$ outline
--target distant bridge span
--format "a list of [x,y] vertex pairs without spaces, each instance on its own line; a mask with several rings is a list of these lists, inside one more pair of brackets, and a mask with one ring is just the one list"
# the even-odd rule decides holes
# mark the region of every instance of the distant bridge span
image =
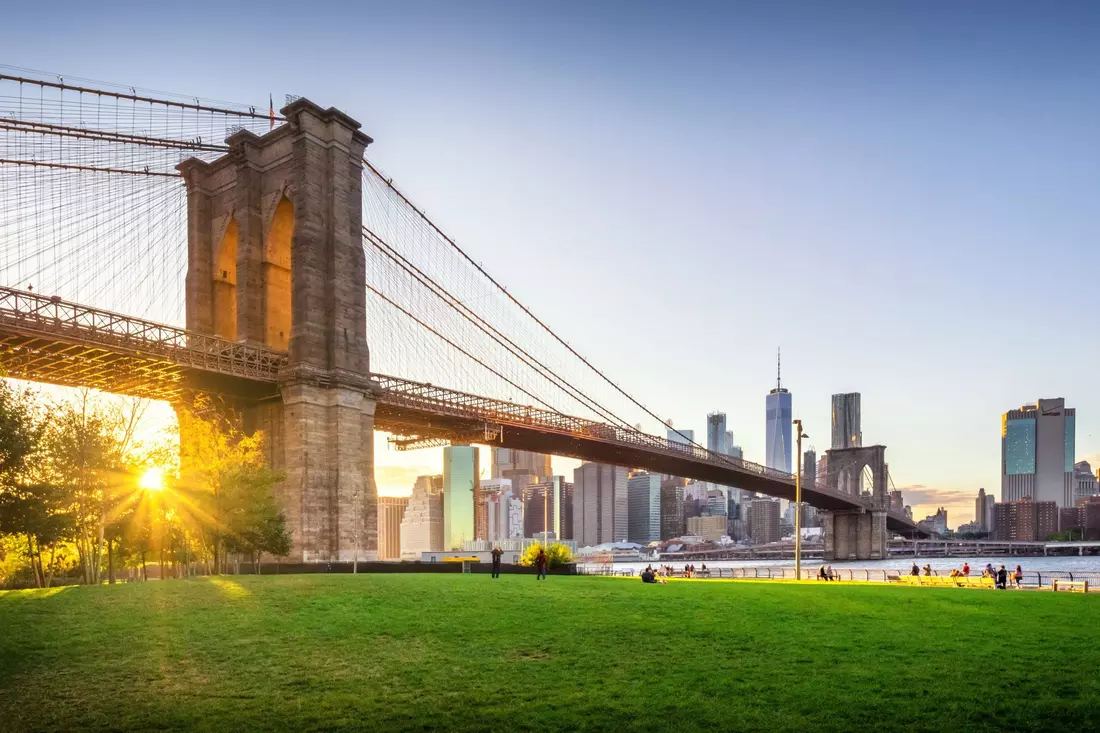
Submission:
[[[113,393],[171,401],[196,392],[214,393],[236,400],[257,401],[278,398],[280,370],[287,365],[286,353],[234,342],[14,288],[0,287],[0,362],[9,377],[59,385],[90,387]],[[382,374],[372,374],[376,428],[409,438],[402,442],[408,447],[452,440],[488,444],[643,469],[792,500],[796,497],[794,475],[630,429]],[[803,485],[803,501],[823,510],[869,510],[869,500],[817,484]],[[903,514],[888,512],[887,529],[909,535],[927,534]]]

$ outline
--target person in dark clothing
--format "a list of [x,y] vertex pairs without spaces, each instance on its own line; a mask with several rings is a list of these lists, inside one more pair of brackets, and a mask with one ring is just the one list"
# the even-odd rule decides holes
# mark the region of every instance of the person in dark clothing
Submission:
[[646,570],[642,572],[641,577],[643,583],[657,583],[656,575],[649,567]]
[[1007,585],[1007,571],[1004,565],[1002,564],[997,572],[996,579],[996,587],[999,589],[1006,589]]
[[911,572],[911,576],[920,576],[920,569],[917,563],[915,561],[912,566]]
[[498,578],[500,574],[501,558],[503,554],[503,550],[498,545],[491,551],[492,561],[492,578]]
[[537,571],[537,575],[536,579],[545,579],[548,560],[547,556],[544,550],[540,548],[535,562]]

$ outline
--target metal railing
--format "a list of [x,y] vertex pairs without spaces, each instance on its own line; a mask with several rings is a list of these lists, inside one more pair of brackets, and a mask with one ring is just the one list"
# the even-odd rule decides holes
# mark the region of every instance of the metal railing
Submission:
[[94,308],[31,292],[0,286],[0,332],[45,340],[56,340],[98,347],[139,358],[164,360],[182,366],[225,374],[257,381],[275,382],[279,371],[287,362],[286,354],[189,331],[173,326],[139,319],[102,309]]
[[[781,566],[739,567],[716,567],[703,570],[698,565],[690,577],[704,579],[739,579],[794,580],[796,576],[794,567]],[[1100,587],[1100,571],[1087,571],[1029,570],[1022,573],[1021,587],[1032,588],[1049,588],[1054,580],[1087,581],[1090,587]],[[886,583],[897,577],[910,575],[910,568],[833,568],[833,582],[873,582]],[[576,574],[606,576],[638,576],[641,571],[637,569],[604,564],[589,564],[577,563]],[[819,567],[802,569],[802,580],[817,579]],[[683,578],[689,576],[682,566],[674,566],[671,574],[665,577]],[[948,573],[932,570],[932,577],[949,577]],[[1009,587],[1015,587],[1009,570]],[[967,577],[973,578],[980,577],[980,571]],[[663,563],[655,563],[654,567],[664,567]]]
[[[717,467],[742,471],[794,485],[794,475],[735,457],[720,455],[698,446],[686,444],[646,433],[633,428],[611,425],[536,407],[486,397],[387,375],[375,374],[371,377],[379,386],[381,396],[387,403],[409,408],[481,421],[517,425],[589,439],[637,447]],[[844,499],[855,505],[869,504],[864,499],[820,484],[804,483],[802,488]]]
[[[0,336],[4,335],[93,347],[146,361],[163,362],[182,367],[219,373],[260,382],[275,383],[288,358],[286,354],[71,302],[23,290],[0,286]],[[381,374],[373,374],[378,399],[386,404],[474,421],[526,427],[619,446],[629,447],[727,470],[746,473],[794,486],[795,475],[738,458],[716,454],[703,448],[652,435],[633,428],[606,424],[553,411]],[[869,501],[826,486],[808,484],[802,490],[837,499],[854,508],[870,508]],[[904,516],[891,513],[893,520],[911,524]]]

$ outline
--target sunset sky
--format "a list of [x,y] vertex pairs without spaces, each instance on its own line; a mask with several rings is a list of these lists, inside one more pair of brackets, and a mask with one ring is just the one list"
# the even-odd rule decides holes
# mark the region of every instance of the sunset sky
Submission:
[[[783,347],[783,383],[819,452],[828,447],[830,394],[861,391],[864,442],[885,444],[892,477],[919,519],[944,504],[952,527],[971,518],[978,487],[1000,493],[1000,413],[1041,397],[1064,397],[1077,411],[1077,457],[1100,463],[1100,338],[1095,275],[1099,270],[1100,130],[1100,4],[869,2],[694,3],[332,2],[317,12],[302,4],[192,3],[53,3],[47,32],[33,3],[7,6],[1,64],[265,106],[269,95],[297,94],[349,112],[375,140],[368,154],[496,277],[586,356],[676,425],[704,434],[706,412],[722,409],[748,460],[764,461],[765,395],[775,382],[775,348]],[[377,477],[381,493],[406,493],[417,473],[440,471],[440,452],[396,453],[378,436]],[[573,461],[554,464],[570,476]]]

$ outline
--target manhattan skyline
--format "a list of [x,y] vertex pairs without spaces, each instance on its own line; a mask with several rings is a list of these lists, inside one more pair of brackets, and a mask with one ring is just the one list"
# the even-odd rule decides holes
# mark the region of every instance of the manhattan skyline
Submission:
[[[1063,397],[1078,410],[1076,459],[1100,463],[1100,400],[1095,389],[1095,308],[1073,290],[1076,274],[1096,271],[1097,152],[1092,144],[1100,54],[1085,31],[1100,20],[1094,7],[1068,3],[1042,12],[999,2],[936,10],[853,3],[824,9],[807,3],[798,14],[698,5],[687,11],[650,4],[567,5],[553,15],[486,2],[462,10],[432,3],[341,9],[346,30],[315,20],[218,7],[216,24],[151,7],[142,15],[62,3],[50,34],[8,38],[3,63],[265,106],[268,95],[301,94],[356,115],[376,141],[369,155],[500,279],[585,355],[662,417],[702,435],[706,413],[722,409],[748,460],[765,463],[761,397],[773,383],[774,349],[784,351],[784,380],[813,443],[827,444],[831,393],[862,392],[864,443],[885,445],[894,480],[919,518],[942,504],[954,518],[970,518],[978,487],[999,495],[1001,413],[1038,398]],[[381,493],[408,493],[416,473],[439,473],[442,454],[390,452],[379,436],[377,479]],[[277,49],[291,43],[308,53],[294,68],[281,68]],[[1066,280],[1064,293],[1033,288],[1034,282]],[[576,462],[555,460],[554,472],[569,476]],[[236,49],[232,56],[199,53],[205,46]]]

